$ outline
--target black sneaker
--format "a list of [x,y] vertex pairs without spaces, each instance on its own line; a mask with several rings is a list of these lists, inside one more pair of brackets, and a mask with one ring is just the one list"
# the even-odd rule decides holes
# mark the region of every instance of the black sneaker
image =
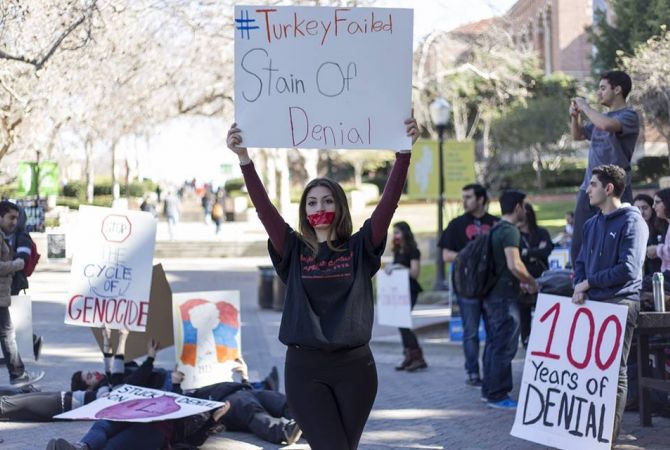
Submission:
[[299,427],[296,421],[291,419],[285,424],[283,429],[285,438],[285,442],[289,445],[293,444],[299,440],[302,434],[302,430]]
[[33,335],[33,346],[35,361],[38,361],[40,357],[42,349],[43,343],[43,338],[44,337],[40,336]]
[[469,374],[465,381],[465,384],[472,387],[481,387],[482,385],[482,381],[478,374]]
[[45,375],[45,371],[40,371],[33,373],[28,371],[24,371],[24,372],[21,376],[14,378],[10,380],[10,384],[15,387],[20,388],[26,386],[31,385],[41,380]]
[[66,440],[62,438],[58,438],[56,439],[51,439],[47,445],[46,450],[87,450],[89,449],[88,445],[81,443],[71,443]]
[[277,367],[273,366],[270,373],[264,380],[264,386],[266,390],[275,391],[279,391],[279,377]]

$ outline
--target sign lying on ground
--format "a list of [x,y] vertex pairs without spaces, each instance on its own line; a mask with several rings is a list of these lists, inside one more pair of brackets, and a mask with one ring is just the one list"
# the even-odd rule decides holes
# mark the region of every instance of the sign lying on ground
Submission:
[[627,314],[627,307],[591,301],[581,305],[572,304],[571,298],[540,294],[538,298],[524,368],[517,411],[511,435],[561,449],[610,449],[613,430],[618,376]]
[[154,422],[181,418],[205,412],[223,406],[225,403],[193,398],[169,392],[130,385],[123,385],[113,390],[107,397],[100,398],[88,404],[53,417],[58,419],[81,420],[106,420],[124,422]]
[[412,328],[411,309],[411,299],[409,277],[409,269],[397,269],[388,274],[383,270],[378,271],[376,275],[377,299],[377,308],[378,323],[384,325],[395,326],[401,328]]
[[146,212],[82,206],[79,211],[76,236],[66,308],[65,323],[79,326],[98,327],[105,325],[114,329],[127,328],[133,331],[144,331],[147,324],[152,273],[152,263],[155,243],[156,223],[152,215]]
[[173,322],[175,349],[178,369],[185,375],[182,385],[182,389],[192,389],[224,381],[233,381],[233,368],[239,365],[234,360],[241,357],[240,308],[239,291],[207,291],[203,292],[173,294]]
[[244,145],[252,147],[277,147],[363,149],[408,149],[411,144],[403,123],[411,114],[413,9],[401,9],[271,6],[235,6],[235,118],[243,133]]
[[[173,345],[173,332],[170,326],[165,326],[172,323],[172,296],[171,289],[161,264],[157,264],[153,268],[149,301],[149,313],[145,332],[131,332],[127,339],[125,355],[126,360],[136,359],[147,354],[147,344],[153,338],[160,343],[160,348],[167,348]],[[100,328],[90,328],[102,352],[103,349],[103,340]],[[113,349],[117,348],[117,333],[112,333],[111,342]]]

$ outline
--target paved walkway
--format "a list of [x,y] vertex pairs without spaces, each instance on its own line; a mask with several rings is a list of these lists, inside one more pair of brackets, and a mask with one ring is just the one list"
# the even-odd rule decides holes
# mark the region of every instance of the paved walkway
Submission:
[[[444,329],[438,329],[422,336],[430,368],[426,372],[411,374],[393,371],[393,366],[398,360],[401,352],[399,339],[394,340],[392,334],[375,331],[376,338],[372,345],[379,375],[379,393],[361,443],[360,449],[405,449],[412,448],[435,449],[540,449],[544,447],[512,437],[509,433],[513,420],[513,413],[487,409],[479,400],[479,392],[463,385],[463,359],[459,345],[445,343]],[[221,289],[237,289],[241,290],[243,350],[253,378],[261,378],[274,366],[283,367],[284,348],[276,339],[281,313],[257,309],[256,267],[263,259],[219,260],[162,260],[174,292]],[[68,275],[66,266],[45,265],[31,278],[35,329],[46,338],[43,357],[36,366],[49,372],[40,386],[43,390],[67,390],[71,373],[77,369],[97,369],[101,368],[100,355],[88,329],[63,325],[64,308],[63,301]],[[60,436],[76,441],[89,428],[90,422],[66,422],[41,424],[0,422],[1,449],[42,449],[50,438]],[[625,432],[637,439],[618,446],[617,449],[670,449],[670,419],[654,418],[654,428],[639,428],[637,414],[626,413],[623,426]],[[203,449],[279,449],[246,433],[223,433],[210,439]],[[170,348],[159,352],[157,363],[164,367],[173,366],[174,350]],[[514,363],[515,381],[518,386],[523,362],[521,353]],[[309,449],[304,440],[290,448]],[[0,383],[6,382],[6,375],[1,374]]]

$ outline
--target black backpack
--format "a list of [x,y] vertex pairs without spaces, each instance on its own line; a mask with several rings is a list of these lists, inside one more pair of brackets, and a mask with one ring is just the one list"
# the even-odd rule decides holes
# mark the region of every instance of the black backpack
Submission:
[[495,266],[491,239],[493,231],[498,228],[499,222],[488,233],[479,235],[465,246],[457,255],[453,264],[454,266],[452,273],[452,285],[456,294],[468,298],[483,298],[487,296],[495,284],[498,278],[495,273]]

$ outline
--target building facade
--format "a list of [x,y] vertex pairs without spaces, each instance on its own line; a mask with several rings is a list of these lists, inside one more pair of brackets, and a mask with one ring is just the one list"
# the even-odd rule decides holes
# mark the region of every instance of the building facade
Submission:
[[546,74],[559,71],[580,79],[588,77],[591,73],[591,61],[594,50],[593,45],[589,42],[586,29],[594,23],[596,11],[600,10],[608,12],[607,0],[518,0],[507,12],[504,17],[505,25],[512,33],[515,44],[521,47],[529,47],[538,53],[543,68]]

